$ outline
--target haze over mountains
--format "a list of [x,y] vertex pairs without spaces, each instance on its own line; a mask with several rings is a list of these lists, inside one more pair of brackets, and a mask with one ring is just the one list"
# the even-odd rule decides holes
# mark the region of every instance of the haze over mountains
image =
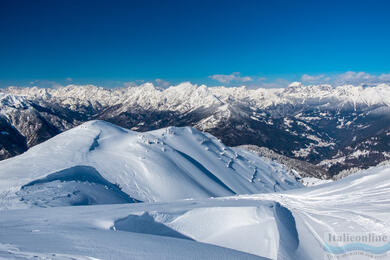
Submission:
[[196,86],[189,83],[184,83],[164,89],[155,88],[150,82],[137,87],[114,89],[106,89],[90,85],[84,86],[71,85],[55,89],[25,88],[14,88],[2,89],[0,93],[0,123],[2,131],[0,137],[0,158],[5,159],[21,153],[27,149],[83,122],[93,119],[102,119],[135,131],[148,131],[170,126],[191,126],[214,135],[230,146],[249,144],[268,148],[282,155],[316,164],[333,175],[345,169],[356,168],[368,168],[390,158],[390,86],[383,84],[365,87],[348,85],[336,87],[328,85],[317,85],[305,86],[299,83],[293,83],[285,89],[256,89]]

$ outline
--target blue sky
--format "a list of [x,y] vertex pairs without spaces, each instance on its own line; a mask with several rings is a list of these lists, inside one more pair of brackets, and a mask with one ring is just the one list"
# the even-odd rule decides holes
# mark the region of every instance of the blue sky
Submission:
[[34,85],[47,86],[72,83],[81,84],[90,83],[109,87],[120,86],[129,82],[157,81],[161,84],[174,84],[184,81],[212,85],[247,85],[271,87],[295,80],[307,79],[312,82],[335,82],[348,78],[354,81],[366,80],[373,82],[390,79],[390,1],[330,1],[279,1],[244,1],[190,0],[172,1],[78,1],[0,0],[0,87],[11,85]]

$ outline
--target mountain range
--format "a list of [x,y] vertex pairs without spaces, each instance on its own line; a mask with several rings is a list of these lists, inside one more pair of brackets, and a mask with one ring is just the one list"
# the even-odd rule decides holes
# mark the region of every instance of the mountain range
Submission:
[[208,87],[204,85],[199,86],[188,83],[184,83],[164,89],[158,88],[149,82],[136,87],[109,89],[88,85],[81,86],[71,85],[59,88],[25,88],[11,87],[0,90],[0,159],[10,158],[66,130],[90,120],[98,119],[107,121],[129,129],[144,132],[171,126],[189,126],[213,134],[227,146],[252,145],[266,148],[282,156],[304,161],[322,169],[329,177],[352,168],[360,169],[375,165],[390,158],[390,86],[385,84],[373,86],[360,86],[346,85],[335,87],[328,85],[305,85],[295,82],[283,89],[248,89],[244,87]]

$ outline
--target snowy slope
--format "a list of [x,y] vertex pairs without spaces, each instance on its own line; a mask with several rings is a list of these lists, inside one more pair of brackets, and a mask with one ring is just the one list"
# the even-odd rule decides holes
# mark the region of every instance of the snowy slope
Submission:
[[[148,259],[152,258],[171,259],[193,258],[198,259],[250,259],[254,255],[274,259],[325,259],[324,236],[327,232],[378,232],[389,235],[390,229],[390,166],[382,166],[365,171],[339,181],[314,187],[292,190],[280,193],[274,193],[161,203],[142,203],[80,207],[39,208],[23,210],[10,210],[2,211],[0,217],[0,257],[28,257],[37,256],[62,259],[61,257],[84,259],[108,259],[117,258]],[[253,255],[246,255],[201,243],[207,243],[248,253]],[[353,255],[345,255],[342,259],[360,259]]]
[[189,127],[180,128],[172,127],[144,133],[139,133],[121,128],[103,121],[90,121],[32,148],[22,155],[0,162],[0,194],[3,198],[0,207],[18,207],[24,204],[42,206],[84,205],[144,201],[163,201],[193,198],[200,198],[279,191],[302,186],[279,164],[263,159],[243,150],[226,147],[214,137]]
[[[242,233],[253,227],[251,234],[255,236],[255,232],[270,231],[265,236],[273,239],[276,227],[270,218],[264,221],[260,218],[272,212],[268,206],[257,216],[257,207],[251,201],[246,208],[234,207],[238,203],[230,202],[226,203],[198,202],[183,201],[171,203],[149,204],[140,203],[116,206],[112,205],[80,207],[63,207],[42,209],[16,210],[3,211],[0,217],[0,257],[13,258],[13,257],[30,258],[35,256],[52,259],[264,259],[254,255],[196,241],[202,233],[193,234],[193,238],[173,229],[182,225],[183,232],[191,232],[189,225],[201,232],[200,225],[205,227],[202,240],[210,238],[212,244],[216,244],[223,239],[240,242],[244,249],[246,236]],[[225,230],[212,239],[210,231],[216,232]],[[216,224],[212,230],[208,230],[212,223]],[[270,222],[270,227],[262,227],[262,225]],[[168,226],[165,222],[171,222],[173,228]],[[21,213],[25,214],[25,218],[21,220]],[[240,235],[232,239],[232,235]],[[251,245],[255,246],[256,240]],[[226,241],[223,245],[228,246]],[[251,250],[255,253],[260,251]]]
[[[3,211],[0,218],[0,259],[44,259],[69,260],[80,259],[84,260],[109,259],[162,259],[166,260],[179,259],[264,259],[257,256],[227,248],[199,242],[185,236],[157,221],[147,213],[143,214],[141,211],[154,208],[145,204],[139,204],[143,207],[132,208],[126,205],[117,207],[111,205],[82,207],[64,207],[42,209],[16,210]],[[24,220],[20,217],[24,213]],[[126,223],[130,219],[132,223]]]

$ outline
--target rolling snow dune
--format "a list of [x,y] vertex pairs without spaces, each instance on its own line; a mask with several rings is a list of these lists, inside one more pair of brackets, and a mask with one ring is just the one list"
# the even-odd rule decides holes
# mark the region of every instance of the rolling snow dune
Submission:
[[243,150],[230,148],[224,145],[214,137],[189,127],[180,128],[172,127],[144,133],[139,133],[122,128],[103,121],[91,121],[58,135],[51,139],[32,148],[22,155],[0,162],[0,194],[2,198],[0,207],[5,208],[25,207],[33,205],[42,207],[49,206],[104,204],[141,201],[148,202],[195,198],[201,198],[280,191],[302,186],[279,164],[263,159]]
[[[164,259],[292,259],[310,260],[315,259],[325,259],[324,236],[327,232],[380,232],[388,235],[390,231],[390,165],[368,170],[340,181],[308,188],[292,190],[279,193],[270,193],[158,203],[139,203],[115,205],[99,205],[75,207],[38,208],[2,211],[0,217],[0,257],[29,257],[38,256],[52,258],[65,259],[73,257],[79,259],[110,259],[114,258],[149,259],[153,258]],[[356,259],[355,255],[342,257],[344,259]]]
[[[199,201],[185,201],[162,203],[144,203],[79,207],[59,207],[42,209],[38,208],[25,210],[7,210],[0,216],[0,226],[4,227],[0,232],[0,257],[4,255],[15,256],[26,254],[31,257],[35,255],[42,256],[75,254],[75,258],[90,257],[101,259],[232,259],[276,259],[280,250],[293,249],[298,246],[297,233],[293,218],[289,211],[278,203],[267,201],[221,199],[215,200],[204,199]],[[295,238],[294,242],[283,239],[290,234]],[[21,219],[20,212],[25,212],[25,218]],[[6,244],[11,250],[2,249]],[[25,241],[37,241],[32,244]]]
[[[295,220],[299,238],[299,246],[295,253],[295,259],[324,259],[325,255],[324,247],[325,243],[325,237],[327,233],[353,233],[360,232],[364,234],[370,233],[383,234],[388,235],[390,232],[390,166],[377,166],[335,182],[309,187],[304,189],[292,190],[277,194],[263,194],[247,196],[240,196],[240,198],[251,198],[255,200],[272,200],[277,201],[292,212]],[[357,259],[355,254],[347,255],[342,259]],[[374,257],[382,257],[379,255],[374,255]]]
[[[153,217],[141,212],[135,212],[126,204],[118,207],[112,205],[81,207],[61,207],[41,209],[28,209],[24,220],[20,219],[20,214],[25,210],[6,210],[0,216],[0,259],[109,259],[222,259],[265,259],[254,255],[218,246],[194,241],[177,232],[165,225],[155,221]],[[147,204],[139,203],[143,207],[136,207],[135,210],[141,210],[145,207],[152,209],[155,205],[148,207]]]

